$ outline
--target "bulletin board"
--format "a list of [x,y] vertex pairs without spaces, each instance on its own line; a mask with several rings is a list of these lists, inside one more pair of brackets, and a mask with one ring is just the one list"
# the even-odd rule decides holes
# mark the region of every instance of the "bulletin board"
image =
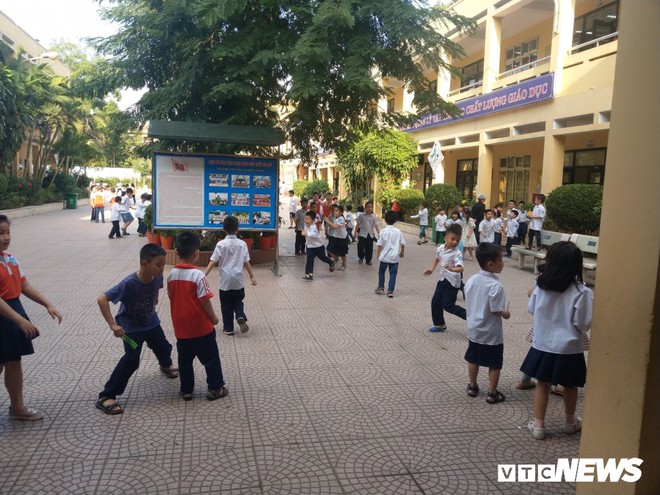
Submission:
[[278,221],[277,212],[278,159],[273,158],[230,155],[208,155],[167,153],[155,152],[153,156],[154,227],[160,229],[188,228],[193,229],[220,228],[226,216],[231,215],[238,218],[240,230],[276,230]]

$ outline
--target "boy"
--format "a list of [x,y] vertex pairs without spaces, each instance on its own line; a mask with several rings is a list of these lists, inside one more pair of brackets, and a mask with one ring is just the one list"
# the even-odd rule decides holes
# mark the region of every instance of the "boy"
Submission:
[[461,285],[461,275],[463,271],[463,260],[461,251],[457,248],[462,236],[462,226],[458,223],[454,223],[447,228],[445,243],[437,248],[435,257],[430,268],[422,274],[427,277],[432,274],[438,264],[441,264],[440,279],[437,284],[431,303],[433,325],[428,331],[433,333],[446,331],[446,327],[443,310],[466,320],[466,310],[456,304],[457,295]]
[[495,238],[495,233],[496,227],[495,222],[493,219],[493,211],[490,209],[485,209],[485,218],[481,222],[478,227],[479,233],[479,243],[493,243]]
[[167,289],[170,300],[172,322],[177,340],[178,362],[181,383],[180,394],[184,401],[193,400],[194,382],[193,360],[196,356],[205,368],[207,379],[207,389],[206,398],[210,401],[225,397],[228,393],[223,376],[214,325],[218,324],[219,320],[214,311],[210,300],[213,296],[207,279],[202,272],[195,264],[199,254],[200,238],[190,231],[180,233],[176,239],[176,252],[180,260],[167,277]]
[[347,235],[350,243],[356,242],[353,235],[353,231],[355,227],[355,218],[352,212],[352,205],[346,205],[345,209],[346,211],[345,217],[346,221]]
[[511,258],[512,254],[511,248],[517,238],[519,225],[518,220],[517,222],[518,213],[517,209],[512,208],[507,211],[508,217],[506,232],[507,239],[506,248],[506,253],[505,257]]
[[535,237],[537,241],[537,250],[541,250],[541,230],[543,225],[545,214],[544,201],[545,203],[545,195],[539,193],[534,200],[535,205],[530,218],[529,227],[529,232],[528,249],[532,249],[533,241]]
[[517,244],[521,245],[525,245],[525,241],[527,234],[527,230],[529,219],[527,216],[526,205],[524,201],[520,201],[518,208],[519,213],[517,219],[519,224],[518,231],[518,239]]
[[356,222],[355,232],[354,236],[358,236],[358,263],[362,265],[363,259],[367,266],[372,266],[373,248],[373,243],[375,240],[375,235],[380,233],[380,226],[377,218],[373,213],[373,203],[367,202],[364,207],[364,213],[357,217]]
[[112,226],[111,231],[108,237],[111,239],[116,236],[116,238],[121,238],[120,229],[119,225],[121,218],[121,196],[116,196],[110,208],[111,216],[110,215]]
[[[172,367],[171,351],[172,347],[165,336],[155,309],[158,302],[158,292],[163,286],[163,276],[166,252],[161,246],[154,244],[147,244],[140,250],[140,269],[125,278],[116,285],[99,296],[97,301],[103,316],[116,337],[128,336],[138,345],[134,348],[124,341],[124,354],[119,361],[95,403],[95,407],[106,414],[114,415],[123,413],[123,407],[116,402],[116,397],[123,393],[131,376],[138,368],[143,342],[156,354],[162,373],[169,378],[178,378],[178,370]],[[121,303],[117,316],[113,318],[109,303]]]
[[304,227],[304,217],[307,210],[307,206],[308,200],[303,198],[301,201],[301,208],[296,211],[294,220],[295,224],[295,232],[296,236],[295,241],[295,255],[305,255],[305,238],[302,234]]
[[289,190],[288,195],[289,193],[289,216],[290,224],[289,229],[295,229],[295,223],[297,207],[297,200],[294,190]]
[[443,208],[439,208],[438,213],[434,219],[436,227],[435,236],[435,245],[438,246],[444,243],[444,235],[446,231],[446,223],[448,218]]
[[335,268],[335,263],[326,255],[324,245],[315,222],[317,216],[315,212],[311,210],[304,215],[305,226],[302,233],[306,240],[307,256],[305,271],[304,280],[313,281],[314,259],[317,257],[322,261],[329,264],[330,272],[334,272]]
[[219,268],[220,278],[219,288],[220,292],[220,301],[223,324],[223,334],[230,336],[234,336],[234,313],[241,332],[242,333],[248,332],[249,328],[244,310],[243,300],[245,296],[243,277],[243,268],[247,271],[253,286],[258,285],[249,262],[250,258],[246,243],[236,237],[239,229],[239,223],[236,217],[229,215],[223,220],[223,229],[227,235],[224,239],[218,242],[203,275],[207,276],[216,264]]
[[378,280],[378,286],[375,291],[379,295],[384,294],[385,271],[389,269],[390,278],[388,286],[387,297],[392,298],[394,293],[397,273],[400,258],[404,257],[405,241],[403,236],[400,230],[393,226],[397,219],[397,213],[391,210],[385,213],[385,220],[387,225],[380,233],[377,243],[377,256],[380,262]]
[[479,392],[477,377],[480,366],[489,367],[489,387],[486,402],[493,404],[503,402],[505,397],[497,388],[503,361],[503,339],[502,318],[510,319],[510,312],[505,309],[505,296],[503,287],[495,273],[501,273],[504,265],[501,246],[489,243],[481,243],[476,250],[476,255],[481,271],[468,280],[465,287],[467,306],[467,329],[469,344],[464,358],[468,363],[469,382],[467,388],[467,395],[475,398]]

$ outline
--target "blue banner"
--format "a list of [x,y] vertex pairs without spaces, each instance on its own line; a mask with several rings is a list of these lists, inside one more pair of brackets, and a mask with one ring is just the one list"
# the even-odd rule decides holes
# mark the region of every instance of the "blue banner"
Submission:
[[511,109],[541,101],[552,99],[554,95],[554,72],[521,83],[497,90],[487,94],[460,101],[456,105],[460,112],[460,116],[454,117],[442,116],[438,114],[427,114],[410,127],[402,129],[406,132],[411,132],[434,127]]

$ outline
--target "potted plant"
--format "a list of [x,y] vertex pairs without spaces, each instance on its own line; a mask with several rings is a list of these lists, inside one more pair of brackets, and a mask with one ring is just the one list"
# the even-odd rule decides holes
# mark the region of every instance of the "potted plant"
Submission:
[[160,233],[160,240],[161,244],[164,249],[173,249],[174,245],[174,242],[176,238],[177,230],[162,230],[158,233]]
[[245,232],[240,232],[239,236],[247,245],[249,251],[259,248],[259,239],[260,231],[243,231]]
[[260,245],[260,249],[271,249],[276,247],[277,241],[277,236],[275,232],[265,231],[261,232]]

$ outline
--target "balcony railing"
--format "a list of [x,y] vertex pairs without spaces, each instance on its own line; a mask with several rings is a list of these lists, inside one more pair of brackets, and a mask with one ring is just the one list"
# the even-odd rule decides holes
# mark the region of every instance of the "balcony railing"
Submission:
[[483,86],[483,80],[479,80],[481,81],[476,81],[451,91],[448,94],[449,98],[465,92],[470,91],[476,88]]
[[597,47],[603,44],[611,42],[618,38],[618,31],[613,33],[606,35],[572,47],[569,51],[569,55],[587,50],[593,48]]
[[549,63],[550,59],[550,56],[547,56],[526,64],[517,67],[504,72],[497,75],[497,80],[500,80],[515,74],[531,69],[544,64]]

